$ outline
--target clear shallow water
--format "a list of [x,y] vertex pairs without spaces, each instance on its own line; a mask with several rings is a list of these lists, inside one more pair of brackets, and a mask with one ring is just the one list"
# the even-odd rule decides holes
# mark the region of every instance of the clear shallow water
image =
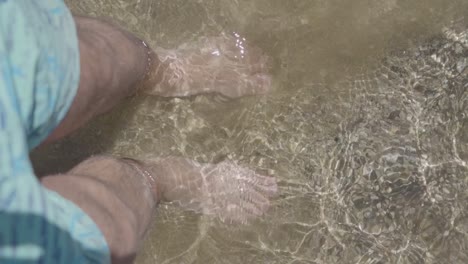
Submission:
[[167,205],[163,205],[136,263],[468,263],[468,167],[468,103],[467,99],[468,21],[462,16],[468,13],[468,1],[352,1],[274,1],[270,0],[240,1],[131,1],[68,1],[75,12],[110,17],[155,44],[169,49],[198,37],[232,31],[242,34],[252,43],[260,47],[274,59],[274,90],[270,95],[224,102],[215,96],[202,96],[185,99],[133,98],[114,111],[62,142],[37,151],[33,155],[39,173],[64,170],[91,154],[102,153],[140,157],[151,155],[175,155],[189,157],[202,162],[215,162],[228,158],[279,179],[281,194],[267,216],[247,226],[228,225]]

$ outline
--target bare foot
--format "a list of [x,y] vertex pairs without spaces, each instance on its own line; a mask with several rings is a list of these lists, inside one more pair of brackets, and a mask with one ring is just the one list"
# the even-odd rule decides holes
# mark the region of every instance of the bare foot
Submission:
[[248,95],[267,93],[271,87],[271,77],[268,73],[268,58],[257,48],[252,47],[247,44],[245,39],[235,33],[231,35],[224,34],[218,37],[204,37],[197,41],[181,45],[177,50],[154,49],[161,63],[156,75],[160,81],[157,85],[145,90],[146,93],[162,96],[188,96],[205,93],[219,93],[225,96],[233,98]]
[[250,219],[263,215],[270,206],[269,199],[276,195],[277,191],[277,187],[276,180],[272,177],[268,177],[260,175],[249,169],[241,167],[232,162],[222,162],[218,164],[201,164],[187,159],[170,157],[150,162],[145,162],[147,170],[154,175],[160,198],[164,201],[176,202],[185,209],[192,210],[217,217],[223,221],[241,222],[242,223],[246,222]]

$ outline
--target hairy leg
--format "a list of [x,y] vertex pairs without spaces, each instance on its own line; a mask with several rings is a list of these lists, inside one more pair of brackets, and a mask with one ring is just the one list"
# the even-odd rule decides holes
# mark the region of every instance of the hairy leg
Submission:
[[88,17],[75,16],[79,42],[81,71],[78,92],[68,113],[64,119],[46,141],[48,143],[60,138],[79,128],[92,118],[109,110],[123,99],[135,93],[138,89],[147,94],[169,97],[181,97],[207,93],[217,93],[233,98],[256,94],[263,94],[269,91],[271,87],[271,77],[268,73],[268,58],[257,48],[250,46],[245,39],[236,34],[223,34],[217,37],[204,37],[196,41],[184,44],[174,50],[168,50],[157,48],[153,51],[141,40],[124,30],[108,22]]
[[[108,243],[114,263],[129,263],[134,258],[148,228],[159,200],[176,201],[185,208],[195,210],[227,220],[244,222],[251,218],[262,214],[269,206],[268,198],[276,192],[276,183],[272,178],[264,177],[230,163],[224,163],[220,165],[202,164],[180,158],[167,158],[145,162],[107,157],[91,157],[65,174],[43,177],[41,181],[45,187],[58,193],[82,208],[95,222],[103,233]],[[269,84],[269,77],[258,71],[258,63],[252,62],[250,54],[241,53],[240,44],[233,38],[210,38],[180,48],[179,52],[160,50],[165,63],[161,63],[157,55],[138,38],[108,22],[92,18],[75,16],[79,42],[81,71],[78,92],[66,117],[49,137],[45,143],[61,138],[84,124],[92,118],[109,110],[123,99],[140,89],[144,92],[161,96],[186,96],[209,92],[217,92],[233,97],[256,93],[256,86],[262,93]]]
[[[128,32],[108,22],[93,18],[78,16],[74,16],[79,41],[80,61],[80,78],[78,92],[67,115],[61,123],[49,137],[46,142],[50,142],[60,138],[79,128],[92,118],[109,110],[123,99],[135,93],[136,89],[144,84],[148,72],[153,68],[157,68],[159,64],[157,56],[139,39]],[[152,75],[152,80],[157,82],[157,75]]]
[[118,159],[110,157],[98,156],[89,159],[81,163],[64,175],[45,176],[41,181],[45,187],[56,192],[73,202],[85,211],[95,222],[103,233],[110,249],[113,263],[130,263],[135,256],[149,227],[157,205],[161,201],[175,202],[186,209],[214,216],[224,221],[245,222],[266,212],[270,205],[269,199],[275,195],[277,191],[276,179],[257,174],[250,170],[229,162],[224,162],[217,164],[202,164],[183,158],[169,157],[142,162],[129,159]]
[[46,176],[41,179],[42,184],[47,188],[60,194],[77,205],[93,219],[103,234],[109,247],[113,263],[131,263],[139,247],[148,228],[158,201],[156,191],[152,186],[150,180],[136,170],[132,166],[120,159],[99,156],[91,158],[81,163],[65,174]]

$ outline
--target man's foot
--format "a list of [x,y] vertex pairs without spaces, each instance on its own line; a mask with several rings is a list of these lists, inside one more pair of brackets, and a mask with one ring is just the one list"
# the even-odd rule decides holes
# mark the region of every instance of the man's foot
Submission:
[[232,162],[222,162],[218,164],[201,164],[187,159],[170,157],[155,161],[145,162],[145,167],[155,180],[160,199],[164,201],[175,202],[185,209],[192,210],[217,217],[223,221],[246,222],[250,219],[263,215],[270,206],[270,199],[277,194],[277,184],[274,178],[260,175],[249,169],[241,167]]
[[271,87],[271,77],[268,73],[268,58],[257,48],[248,46],[245,39],[235,33],[231,35],[222,35],[218,37],[204,37],[197,41],[185,44],[174,50],[154,49],[160,62],[159,66],[153,74],[155,79],[159,80],[158,84],[145,90],[146,93],[169,97],[177,97],[188,96],[205,93],[219,93],[225,96],[233,98],[249,95],[267,93]]

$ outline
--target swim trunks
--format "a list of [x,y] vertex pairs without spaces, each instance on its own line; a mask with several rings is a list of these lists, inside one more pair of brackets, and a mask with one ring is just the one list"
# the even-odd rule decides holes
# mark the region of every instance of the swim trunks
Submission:
[[79,207],[57,194],[44,188],[34,174],[29,157],[29,151],[41,143],[62,120],[70,107],[77,90],[80,71],[78,41],[74,21],[70,12],[62,0],[0,0],[0,263],[110,263],[109,250],[104,237],[94,222]]

